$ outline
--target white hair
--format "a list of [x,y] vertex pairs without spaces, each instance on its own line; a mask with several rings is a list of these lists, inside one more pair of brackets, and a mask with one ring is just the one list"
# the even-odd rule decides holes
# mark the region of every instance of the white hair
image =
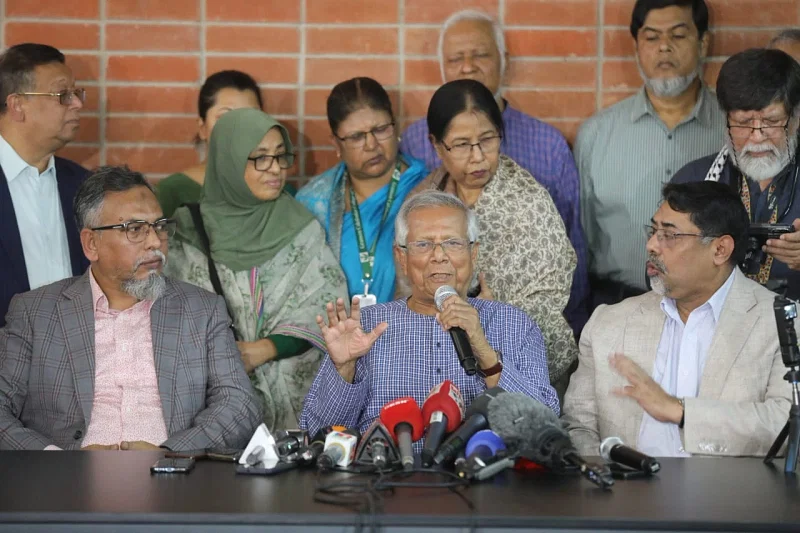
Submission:
[[443,56],[443,47],[445,35],[448,29],[458,22],[465,21],[481,21],[488,22],[491,26],[494,39],[498,53],[500,57],[500,80],[502,80],[505,73],[506,65],[506,48],[503,30],[499,23],[492,17],[488,14],[482,11],[471,9],[466,9],[452,14],[444,23],[441,29],[438,42],[438,56],[440,64],[440,69],[443,83],[445,80],[445,59]]
[[409,197],[402,205],[395,221],[395,243],[400,246],[406,246],[408,234],[408,218],[411,213],[418,209],[432,207],[444,207],[457,209],[463,213],[467,220],[467,234],[469,242],[478,242],[479,232],[477,216],[458,198],[452,194],[431,189]]

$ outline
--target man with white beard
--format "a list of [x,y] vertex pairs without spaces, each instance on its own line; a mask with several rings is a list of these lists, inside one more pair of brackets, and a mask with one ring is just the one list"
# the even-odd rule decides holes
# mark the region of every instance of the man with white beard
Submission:
[[724,135],[724,148],[717,154],[687,164],[673,179],[674,183],[709,180],[725,183],[740,195],[752,222],[793,225],[795,232],[781,235],[780,239],[768,239],[763,249],[766,253],[761,264],[755,263],[750,277],[763,284],[770,280],[785,279],[788,283],[788,297],[800,300],[800,198],[796,198],[800,182],[798,178],[798,125],[800,121],[800,64],[783,51],[772,49],[751,49],[730,57],[722,67],[717,84],[717,100],[727,116],[727,131]]
[[230,326],[230,321],[223,298],[192,285],[165,278],[162,273],[166,259],[168,238],[175,232],[175,221],[164,217],[153,190],[141,174],[120,166],[97,169],[77,190],[73,206],[82,247],[91,267],[81,276],[64,280],[13,297],[4,329],[0,329],[0,449],[53,450],[143,450],[164,448],[179,451],[210,448],[243,448],[261,420],[260,406],[244,369]]
[[630,29],[636,52],[636,60],[644,85],[636,94],[596,114],[581,126],[574,148],[581,182],[581,214],[588,249],[592,308],[602,303],[611,304],[644,292],[647,288],[643,265],[646,259],[644,241],[639,228],[648,221],[660,197],[661,188],[683,165],[697,158],[716,152],[725,126],[725,118],[711,92],[703,85],[701,73],[710,38],[708,28],[709,12],[704,0],[638,0],[634,5]]

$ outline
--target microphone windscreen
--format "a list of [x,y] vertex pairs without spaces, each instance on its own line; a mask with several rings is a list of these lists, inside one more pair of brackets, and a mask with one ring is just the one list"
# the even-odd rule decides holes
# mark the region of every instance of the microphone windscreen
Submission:
[[489,425],[491,429],[501,437],[509,447],[518,448],[531,439],[542,425],[547,423],[560,425],[560,421],[551,409],[537,400],[520,393],[505,393],[498,396],[489,403],[487,408]]
[[436,289],[434,296],[434,300],[436,307],[439,311],[442,311],[442,307],[445,300],[454,295],[459,295],[454,288],[448,285],[442,285]]
[[506,446],[502,438],[492,431],[487,429],[479,431],[473,435],[467,443],[465,452],[468,458],[478,447],[483,446],[491,450],[492,456],[496,455],[500,451],[506,449]]
[[463,398],[459,390],[449,379],[432,388],[423,405],[423,419],[426,427],[432,422],[431,417],[435,412],[440,411],[447,417],[447,426],[446,430],[448,433],[453,431],[460,425],[464,418],[465,414],[465,408]]
[[397,441],[396,427],[402,423],[406,423],[410,425],[412,429],[412,440],[416,441],[421,438],[424,432],[424,425],[422,412],[413,397],[404,397],[393,401],[383,406],[380,413],[380,420],[390,432],[394,440]]

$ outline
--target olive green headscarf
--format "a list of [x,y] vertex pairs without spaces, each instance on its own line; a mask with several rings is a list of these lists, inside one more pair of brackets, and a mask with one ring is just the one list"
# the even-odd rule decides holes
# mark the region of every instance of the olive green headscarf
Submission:
[[[209,146],[209,154],[200,202],[200,208],[204,224],[209,237],[212,259],[235,271],[249,270],[271,259],[313,220],[313,216],[286,192],[282,192],[279,197],[271,201],[259,200],[253,195],[244,179],[249,156],[271,128],[278,127],[282,136],[286,151],[293,152],[293,147],[286,128],[272,117],[259,110],[247,108],[229,111],[220,118],[213,129]],[[196,233],[179,231],[179,236],[194,244],[198,244]],[[191,220],[187,210],[181,208],[182,213],[176,212],[180,227],[186,219]]]

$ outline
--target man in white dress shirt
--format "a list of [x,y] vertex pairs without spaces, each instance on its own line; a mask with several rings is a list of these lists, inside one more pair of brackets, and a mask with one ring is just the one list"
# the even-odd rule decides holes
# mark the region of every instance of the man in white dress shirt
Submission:
[[566,393],[562,417],[580,453],[596,455],[601,441],[610,436],[620,437],[626,444],[654,456],[724,455],[733,456],[764,456],[789,416],[791,386],[786,382],[773,308],[775,294],[743,275],[737,266],[745,251],[749,219],[738,194],[729,187],[718,182],[707,181],[664,186],[663,202],[645,229],[647,238],[647,272],[653,291],[610,306],[599,306],[581,336],[579,365]]
[[5,315],[12,296],[83,272],[88,265],[82,252],[73,214],[72,203],[76,190],[87,174],[86,169],[68,160],[55,157],[54,153],[76,137],[79,127],[80,112],[85,98],[85,91],[75,87],[74,77],[61,52],[47,45],[28,43],[12,46],[0,56],[0,328],[5,324]]

